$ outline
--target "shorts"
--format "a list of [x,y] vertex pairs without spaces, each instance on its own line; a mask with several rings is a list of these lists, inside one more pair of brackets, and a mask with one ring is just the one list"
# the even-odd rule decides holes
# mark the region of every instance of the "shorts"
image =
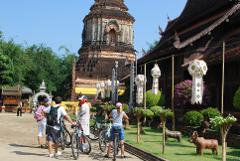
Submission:
[[48,141],[51,141],[56,144],[60,141],[60,129],[57,130],[50,126],[47,126],[46,130],[47,138]]
[[115,138],[114,133],[118,133],[119,135],[119,140],[122,141],[123,141],[125,136],[124,135],[124,130],[122,126],[112,126],[110,133],[110,140],[113,141],[114,141],[114,136]]
[[38,127],[38,136],[41,137],[43,136],[43,132],[46,127],[46,119],[41,119],[43,120],[37,121]]

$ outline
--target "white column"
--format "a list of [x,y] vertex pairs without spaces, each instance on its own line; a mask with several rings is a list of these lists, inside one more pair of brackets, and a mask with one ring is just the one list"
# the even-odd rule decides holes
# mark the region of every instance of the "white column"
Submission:
[[92,33],[91,31],[92,35],[91,40],[93,42],[95,38],[95,27],[96,23],[95,25],[95,19],[93,17],[92,22]]

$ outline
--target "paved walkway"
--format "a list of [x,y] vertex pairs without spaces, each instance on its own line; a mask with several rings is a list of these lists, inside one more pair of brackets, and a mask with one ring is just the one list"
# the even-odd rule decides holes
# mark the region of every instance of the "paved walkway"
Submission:
[[[0,113],[0,160],[3,161],[48,161],[57,160],[54,158],[49,158],[47,149],[41,149],[37,148],[37,126],[32,114],[23,114],[23,117],[18,117],[14,114],[10,113]],[[93,142],[92,144],[93,148],[92,152],[88,155],[81,154],[79,160],[89,161],[94,160],[99,161],[108,160],[112,159],[107,159],[103,157],[104,154],[99,151],[97,144]],[[70,160],[74,160],[71,156],[71,150],[72,149],[68,148],[63,152],[63,156],[57,159],[60,160],[67,161]],[[140,161],[140,159],[127,153],[126,154],[127,158],[123,159],[119,158],[119,160],[134,161]]]

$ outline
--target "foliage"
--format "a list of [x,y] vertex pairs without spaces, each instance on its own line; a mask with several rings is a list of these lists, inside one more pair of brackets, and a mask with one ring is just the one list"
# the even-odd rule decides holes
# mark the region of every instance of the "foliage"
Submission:
[[211,120],[209,119],[213,118],[217,116],[220,116],[220,111],[216,108],[210,107],[206,109],[203,109],[201,112],[204,117],[205,120]]
[[[186,80],[179,83],[175,86],[174,98],[174,102],[176,107],[184,107],[185,105],[189,105],[191,104],[192,88],[192,80]],[[208,90],[206,86],[204,84],[204,89],[203,100],[202,104],[203,106],[207,106],[209,104],[210,100],[210,95]]]
[[144,110],[144,115],[146,118],[153,119],[154,115],[153,111],[149,109],[145,109],[147,110]]
[[94,113],[97,112],[97,107],[93,106],[90,108],[90,111]]
[[240,86],[239,88],[235,93],[233,101],[233,105],[236,109],[240,109]]
[[115,106],[111,104],[104,104],[103,106],[102,104],[102,108],[105,112],[110,113],[114,108],[115,110]]
[[234,116],[228,115],[228,116],[224,118],[223,116],[216,116],[215,118],[211,119],[211,124],[213,128],[217,128],[221,126],[228,126],[234,124],[237,120]]
[[17,84],[24,85],[29,87],[37,92],[39,90],[39,86],[43,79],[46,83],[48,92],[52,92],[53,95],[57,95],[62,96],[65,100],[70,97],[72,77],[71,76],[72,66],[73,62],[76,57],[74,53],[70,53],[67,48],[61,47],[65,52],[63,57],[58,56],[53,52],[51,48],[41,45],[34,45],[25,48],[21,45],[17,44],[12,40],[6,41],[0,36],[0,54],[9,57],[11,61],[8,65],[10,66],[13,65],[13,73],[11,77],[9,75],[9,79],[12,79],[12,84]]
[[144,108],[142,107],[136,107],[133,109],[133,113],[137,116],[136,117],[139,119],[144,116]]
[[128,104],[123,103],[123,111],[128,112],[129,108]]
[[202,123],[204,119],[203,115],[199,112],[197,111],[190,111],[185,114],[183,119],[185,124],[189,126],[200,126]]
[[8,56],[3,54],[0,49],[0,86],[9,85],[13,84],[13,75],[14,77],[13,72],[14,74],[13,64],[11,60]]
[[162,107],[158,106],[152,106],[150,109],[154,114],[155,117],[160,117],[160,114],[162,110]]
[[163,105],[165,100],[163,99],[165,99],[164,96],[161,91],[157,91],[159,92],[155,95],[152,91],[153,90],[148,90],[146,93],[146,106],[149,108],[153,106],[160,105],[158,106],[162,106]]

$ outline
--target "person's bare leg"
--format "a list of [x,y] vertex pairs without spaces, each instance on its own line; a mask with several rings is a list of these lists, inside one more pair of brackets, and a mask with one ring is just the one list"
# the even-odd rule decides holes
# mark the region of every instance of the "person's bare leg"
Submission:
[[42,137],[40,136],[38,136],[38,143],[41,147],[42,143]]
[[122,157],[126,156],[124,154],[124,141],[122,141],[124,140],[120,141],[121,149],[121,157]]
[[49,154],[54,154],[53,151],[53,147],[54,143],[52,141],[48,141],[48,146]]
[[111,141],[108,146],[107,153],[108,156],[110,156],[111,150],[111,148],[113,144],[113,142]]

